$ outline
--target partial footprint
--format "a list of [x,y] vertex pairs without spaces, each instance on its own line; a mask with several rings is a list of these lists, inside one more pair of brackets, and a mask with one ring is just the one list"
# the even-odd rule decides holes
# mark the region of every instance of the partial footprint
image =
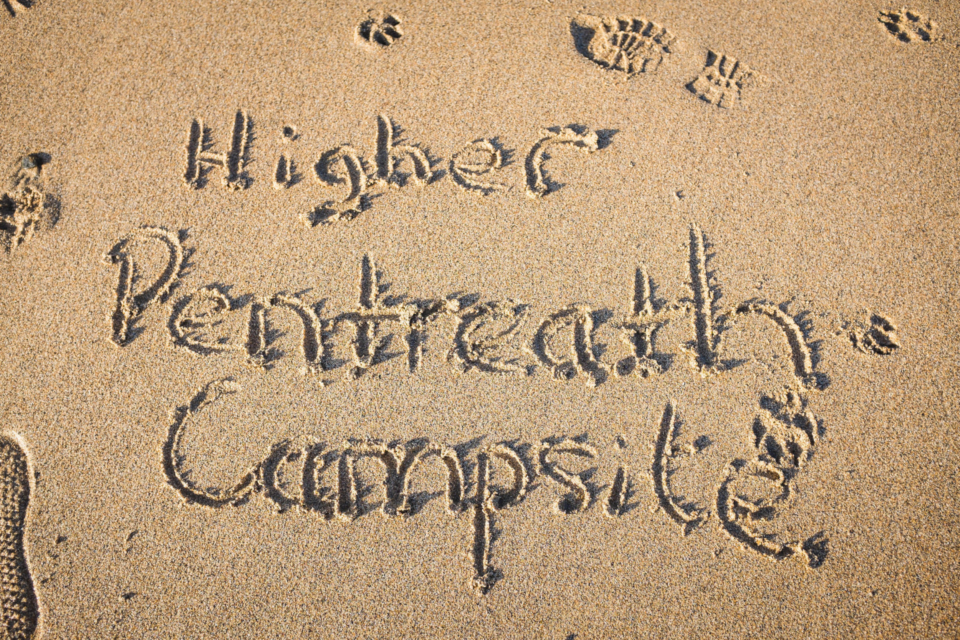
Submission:
[[571,24],[571,31],[575,39],[575,44],[582,54],[600,66],[625,72],[631,76],[638,73],[655,71],[675,45],[675,37],[666,29],[660,25],[640,17],[599,17],[586,14],[578,14]]
[[0,629],[0,639],[27,639],[33,637],[38,625],[38,605],[24,548],[25,523],[31,488],[31,470],[27,454],[20,437],[12,433],[0,434],[0,609],[2,613],[2,625]]
[[357,39],[362,43],[386,48],[402,37],[403,32],[400,26],[401,20],[396,16],[381,10],[377,11],[371,10],[357,28]]
[[703,101],[724,108],[732,108],[740,99],[742,90],[751,84],[756,80],[756,73],[735,58],[710,50],[707,54],[705,67],[699,76],[687,85],[688,89]]
[[878,17],[879,22],[895,37],[904,42],[931,42],[938,39],[938,25],[927,17],[915,11],[908,9],[902,9],[898,11],[892,10],[880,11]]

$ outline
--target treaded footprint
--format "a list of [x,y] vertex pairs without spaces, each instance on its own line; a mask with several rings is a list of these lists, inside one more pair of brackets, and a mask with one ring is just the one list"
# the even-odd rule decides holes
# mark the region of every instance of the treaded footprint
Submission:
[[25,448],[17,434],[5,433],[0,435],[0,610],[2,614],[2,625],[0,629],[0,638],[7,640],[33,638],[38,625],[38,605],[24,549],[24,537],[26,514],[30,496],[30,467]]

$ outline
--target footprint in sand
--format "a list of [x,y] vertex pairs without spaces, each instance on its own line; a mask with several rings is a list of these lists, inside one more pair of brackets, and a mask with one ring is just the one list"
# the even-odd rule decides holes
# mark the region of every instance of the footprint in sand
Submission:
[[14,640],[33,638],[38,624],[38,605],[27,561],[23,543],[26,513],[30,496],[30,466],[26,452],[21,440],[15,433],[0,434],[0,609],[2,613],[2,625],[0,629],[0,638]]

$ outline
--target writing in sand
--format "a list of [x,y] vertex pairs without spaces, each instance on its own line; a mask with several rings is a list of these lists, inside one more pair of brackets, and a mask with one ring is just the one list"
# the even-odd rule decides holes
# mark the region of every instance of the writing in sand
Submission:
[[[776,529],[777,513],[797,503],[792,483],[819,446],[825,427],[807,406],[811,395],[828,388],[828,378],[817,370],[806,327],[781,305],[752,299],[721,309],[718,286],[708,269],[704,232],[694,224],[689,229],[688,296],[670,302],[657,299],[647,267],[639,266],[633,276],[632,295],[619,320],[609,320],[623,339],[622,357],[610,358],[593,347],[597,313],[587,304],[566,305],[540,316],[525,333],[530,307],[515,301],[483,301],[477,296],[452,295],[420,300],[382,296],[381,273],[368,255],[361,261],[356,307],[324,318],[320,306],[289,294],[231,297],[224,286],[207,285],[177,296],[186,255],[180,234],[157,227],[141,227],[119,240],[104,257],[116,270],[116,294],[109,325],[113,343],[126,348],[150,317],[162,321],[172,347],[200,357],[235,357],[248,366],[269,370],[277,356],[271,356],[269,326],[282,314],[299,326],[301,370],[323,390],[337,379],[329,374],[343,367],[342,380],[354,380],[391,359],[388,349],[394,332],[401,335],[409,372],[419,369],[427,337],[445,333],[447,358],[457,372],[526,377],[543,370],[562,383],[583,379],[590,386],[618,380],[646,380],[661,375],[677,356],[664,351],[657,333],[670,323],[689,328],[688,339],[678,346],[697,377],[722,378],[743,362],[726,354],[722,335],[741,322],[765,322],[780,334],[792,381],[783,388],[760,396],[758,415],[749,430],[751,456],[731,459],[717,479],[709,506],[691,503],[673,493],[670,476],[706,443],[676,444],[679,408],[672,400],[664,406],[651,457],[639,464],[661,511],[686,534],[714,519],[722,532],[753,553],[776,560],[799,558],[812,568],[821,565],[827,554],[827,539],[822,531],[799,539]],[[243,390],[233,377],[209,382],[174,413],[161,451],[166,480],[186,502],[209,508],[246,504],[255,495],[275,503],[280,510],[320,514],[323,520],[351,521],[370,511],[358,489],[363,459],[374,459],[382,470],[383,498],[380,511],[388,517],[409,518],[420,509],[411,486],[422,465],[440,463],[446,479],[445,494],[449,513],[467,518],[473,529],[473,584],[483,594],[502,576],[491,560],[495,514],[522,503],[532,489],[555,485],[561,492],[554,509],[562,515],[582,514],[599,501],[612,523],[624,515],[636,481],[628,463],[620,464],[602,491],[590,480],[591,469],[573,470],[600,458],[602,453],[586,438],[550,437],[536,443],[454,444],[417,439],[388,443],[360,437],[332,447],[320,437],[297,443],[287,440],[274,445],[262,460],[243,469],[229,488],[211,488],[197,484],[182,445],[198,415],[211,404]],[[868,329],[850,332],[852,345],[865,352],[887,356],[900,346],[894,324],[879,315]],[[351,355],[347,360],[329,357],[339,338]],[[149,252],[164,254],[165,260],[145,260]],[[627,447],[619,437],[613,446]]]

